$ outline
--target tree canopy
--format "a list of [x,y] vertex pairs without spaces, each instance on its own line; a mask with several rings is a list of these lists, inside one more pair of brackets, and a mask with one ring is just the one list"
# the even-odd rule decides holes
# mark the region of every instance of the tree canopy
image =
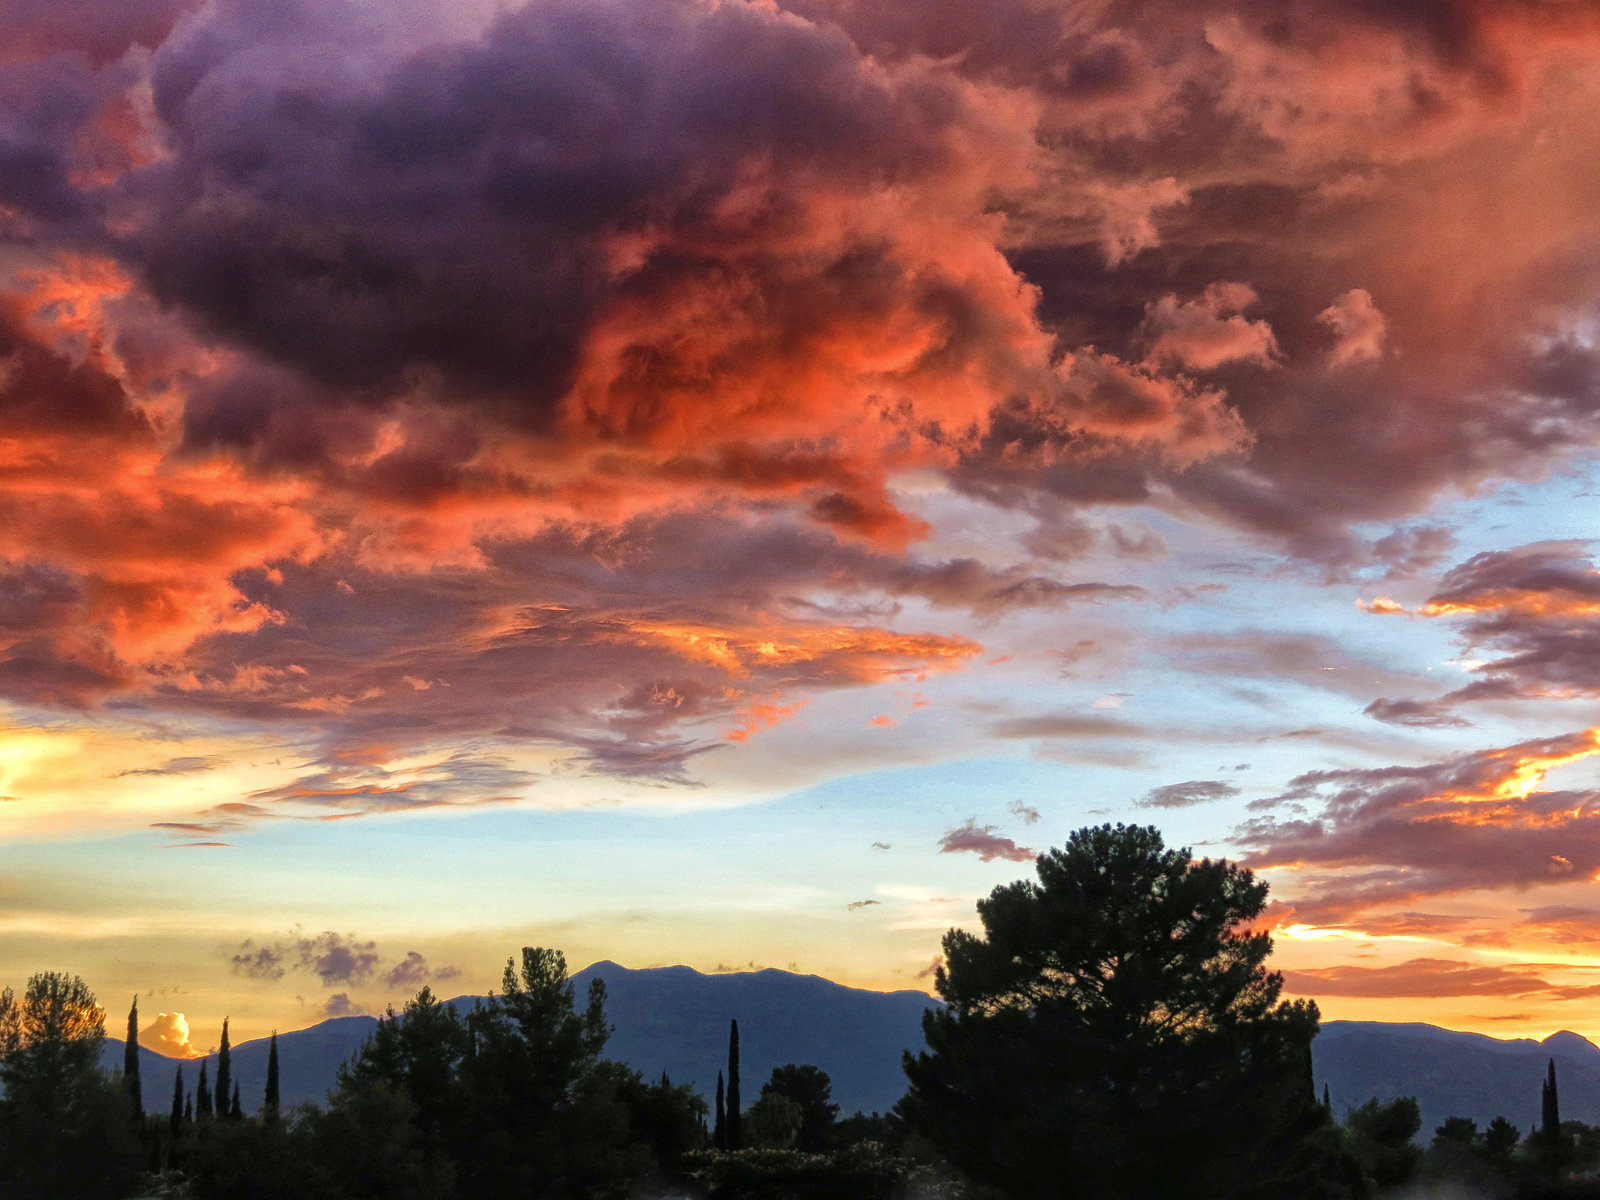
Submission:
[[1194,860],[1187,848],[1169,849],[1153,827],[1106,825],[1081,830],[1037,860],[1037,879],[1000,886],[978,905],[983,934],[950,929],[935,984],[947,1006],[925,1016],[926,1053],[905,1056],[910,1088],[901,1113],[963,1169],[1017,1197],[1243,1197],[1269,1185],[1278,1195],[1292,1195],[1308,1141],[1328,1120],[1312,1094],[1309,1047],[1319,1024],[1314,1004],[1280,1002],[1281,977],[1264,967],[1272,941],[1252,926],[1265,909],[1267,889],[1250,871],[1225,861]]

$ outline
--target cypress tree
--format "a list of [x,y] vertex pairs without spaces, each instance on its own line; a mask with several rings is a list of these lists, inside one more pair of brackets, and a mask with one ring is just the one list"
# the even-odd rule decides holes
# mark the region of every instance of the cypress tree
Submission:
[[222,1029],[218,1058],[215,1087],[215,1111],[219,1119],[227,1118],[230,1114],[231,1054],[229,1038],[229,1020],[225,1017]]
[[228,1113],[229,1119],[236,1121],[242,1119],[242,1113],[239,1084],[235,1083],[232,1090],[231,1101]]
[[275,1029],[270,1040],[263,1110],[263,1117],[269,1121],[278,1119],[280,1105],[280,1088],[279,1063]]
[[193,1092],[185,1097],[183,1119],[185,1124],[189,1124],[193,1122],[194,1118],[193,1103]]
[[1327,1113],[1332,1114],[1332,1109],[1329,1086],[1325,1084],[1322,1097],[1322,1107]]
[[135,1119],[142,1120],[143,1110],[137,1035],[138,1027],[137,997],[135,996],[129,1011],[124,1057],[124,1085],[130,1098]]
[[1547,1076],[1542,1088],[1541,1121],[1541,1132],[1552,1171],[1559,1167],[1561,1144],[1559,1102],[1554,1062],[1553,1057],[1548,1060]]
[[195,1116],[197,1120],[203,1123],[209,1122],[213,1115],[213,1096],[207,1081],[207,1061],[202,1061],[195,1099]]
[[737,1021],[733,1020],[730,1027],[729,1048],[729,1071],[727,1093],[726,1132],[727,1149],[734,1150],[741,1149],[741,1109],[739,1067],[739,1035]]
[[169,1119],[170,1135],[175,1142],[180,1135],[184,1118],[184,1096],[181,1063],[176,1069],[172,1102]]
[[723,1073],[719,1070],[717,1078],[715,1094],[715,1106],[713,1136],[713,1147],[720,1150],[727,1148],[726,1141],[725,1109],[724,1094],[724,1080]]

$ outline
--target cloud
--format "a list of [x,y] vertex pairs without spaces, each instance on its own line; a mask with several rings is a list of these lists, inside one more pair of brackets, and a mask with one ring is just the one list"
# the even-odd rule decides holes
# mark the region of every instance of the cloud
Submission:
[[868,899],[850,902],[845,906],[848,911],[856,911],[869,906],[881,905],[881,901],[874,899]]
[[1277,342],[1267,322],[1246,319],[1241,313],[1259,300],[1254,289],[1242,283],[1219,282],[1208,285],[1199,298],[1180,303],[1175,295],[1167,294],[1147,308],[1143,334],[1150,340],[1150,357],[1162,361],[1172,361],[1190,370],[1208,371],[1233,361],[1273,366],[1277,355]]
[[1587,541],[1538,542],[1510,550],[1480,553],[1444,573],[1438,587],[1416,611],[1423,617],[1459,622],[1461,642],[1474,660],[1469,668],[1479,677],[1470,683],[1432,699],[1377,699],[1367,710],[1370,716],[1396,723],[1444,727],[1468,724],[1457,710],[1475,703],[1526,699],[1600,696],[1593,671],[1600,666],[1600,572],[1591,564]]
[[393,989],[413,989],[430,980],[446,980],[460,974],[459,969],[452,966],[433,967],[422,953],[413,950],[386,965],[375,941],[362,941],[354,935],[328,931],[312,936],[296,935],[262,944],[248,938],[231,957],[234,971],[251,979],[276,980],[293,971],[314,975],[325,987],[369,985],[376,980]]
[[160,777],[193,774],[214,770],[226,764],[228,760],[226,756],[214,755],[205,756],[181,756],[167,759],[156,767],[128,769],[117,773],[117,777],[140,776]]
[[1382,357],[1389,322],[1376,307],[1371,296],[1365,289],[1355,288],[1340,295],[1331,306],[1318,313],[1317,320],[1330,328],[1338,339],[1330,355],[1331,364],[1338,366]]
[[998,858],[1016,862],[1030,862],[1038,856],[1036,851],[1018,845],[1013,839],[997,836],[994,825],[977,826],[974,818],[969,818],[964,824],[946,831],[940,839],[940,853],[976,853],[982,862],[988,862]]
[[407,955],[392,966],[384,976],[384,981],[390,988],[418,988],[430,980],[441,981],[453,978],[460,974],[460,970],[452,966],[432,967],[421,953],[409,950]]
[[1285,989],[1298,995],[1385,998],[1480,996],[1523,996],[1552,992],[1593,994],[1596,989],[1562,989],[1525,966],[1506,966],[1437,958],[1417,958],[1381,968],[1351,965],[1284,971]]
[[1192,780],[1185,782],[1166,785],[1149,790],[1138,802],[1141,806],[1164,808],[1181,808],[1238,796],[1240,790],[1237,786],[1223,781],[1205,780]]
[[357,1002],[352,1001],[347,993],[341,992],[328,996],[323,1009],[323,1016],[328,1019],[362,1015],[366,1015],[367,1009]]
[[1034,716],[1006,718],[991,724],[990,731],[993,736],[1010,739],[1052,738],[1057,739],[1127,738],[1140,736],[1148,731],[1136,723],[1115,718],[1066,712],[1040,713]]
[[1038,809],[1027,804],[1019,799],[1010,803],[1007,810],[1010,814],[1019,818],[1027,825],[1037,824],[1041,818],[1041,814]]
[[[1600,265],[1572,249],[1591,238],[1600,23],[1588,6],[1387,6],[1320,0],[1283,17],[1241,0],[1147,0],[1090,10],[998,0],[976,12],[866,0],[788,0],[783,4],[560,0],[518,6],[141,0],[57,6],[23,0],[0,32],[0,87],[9,117],[0,159],[0,233],[17,252],[0,282],[0,697],[12,703],[249,725],[310,749],[300,784],[253,800],[285,815],[376,813],[518,798],[531,780],[489,776],[497,745],[538,743],[626,781],[691,784],[703,755],[818,694],[962,667],[982,651],[965,626],[1031,608],[1146,599],[1132,584],[1065,571],[1093,547],[1134,557],[1160,553],[1161,538],[1129,533],[1108,511],[1156,503],[1167,520],[1228,525],[1345,579],[1408,578],[1438,562],[1450,535],[1414,524],[1438,497],[1550,473],[1600,441],[1599,355],[1582,333]],[[1590,679],[1587,619],[1504,607],[1447,613],[1500,657],[1483,690],[1430,701],[1397,678],[1374,715],[1415,725],[1450,723],[1455,706],[1519,695],[1581,694]],[[1035,523],[1020,563],[1001,545],[917,555],[937,513],[920,488],[946,489]],[[1187,657],[1294,666],[1293,648],[1213,642]],[[1135,736],[1136,728],[1015,728],[1000,737]],[[394,751],[358,772],[340,764],[381,730]],[[478,765],[446,760],[470,741]]]
[[183,1013],[169,1013],[161,1012],[143,1029],[139,1031],[138,1042],[142,1047],[166,1056],[180,1059],[200,1057],[205,1053],[191,1044],[189,1023]]
[[1293,902],[1301,920],[1316,924],[1359,924],[1363,914],[1474,889],[1521,889],[1588,879],[1600,870],[1600,792],[1541,790],[1548,771],[1595,756],[1600,745],[1595,729],[1456,756],[1424,765],[1314,771],[1296,777],[1274,803],[1309,809],[1304,817],[1261,816],[1237,828],[1233,839],[1251,849],[1243,861],[1256,869],[1295,865]]

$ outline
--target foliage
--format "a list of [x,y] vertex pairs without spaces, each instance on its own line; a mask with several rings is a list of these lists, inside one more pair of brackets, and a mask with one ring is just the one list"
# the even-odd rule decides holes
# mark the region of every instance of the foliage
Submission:
[[[893,1200],[905,1193],[917,1172],[910,1161],[888,1154],[877,1144],[866,1143],[830,1154],[811,1154],[791,1149],[749,1149],[738,1151],[706,1151],[687,1159],[688,1181],[709,1200]],[[928,1197],[958,1195],[953,1189],[940,1189],[932,1179],[921,1180],[929,1186],[917,1186],[917,1194]]]
[[79,977],[50,971],[31,977],[20,1001],[9,988],[0,993],[0,1081],[6,1093],[0,1103],[0,1194],[11,1200],[92,1200],[124,1194],[140,1164],[140,1153],[127,1092],[106,1079],[97,1066],[104,1035],[104,1013]]
[[1413,1140],[1422,1127],[1419,1105],[1414,1097],[1402,1097],[1383,1105],[1374,1097],[1348,1114],[1345,1124],[1353,1152],[1365,1175],[1379,1188],[1400,1187],[1411,1179],[1421,1153]]
[[1271,939],[1249,928],[1265,907],[1266,888],[1249,871],[1223,861],[1193,861],[1187,849],[1167,850],[1155,828],[1106,825],[1080,830],[1037,862],[1038,883],[1022,881],[995,889],[978,907],[984,935],[949,930],[935,984],[948,1006],[923,1018],[928,1051],[905,1059],[911,1085],[902,1114],[957,1166],[1017,1197],[1226,1197],[1311,1190],[1320,1166],[1306,1157],[1333,1139],[1313,1136],[1328,1123],[1311,1090],[1310,1045],[1319,1021],[1314,1004],[1280,1002],[1281,977],[1264,969]]
[[434,1184],[437,1196],[512,1197],[601,1197],[625,1194],[634,1181],[658,1178],[700,1143],[705,1106],[690,1088],[646,1084],[635,1070],[599,1058],[610,1030],[604,1019],[604,985],[596,981],[580,1011],[560,952],[527,947],[519,964],[508,962],[500,993],[465,1015],[438,1001],[426,987],[398,1014],[390,1010],[362,1051],[342,1071],[334,1105],[399,1105],[410,1141],[395,1152],[418,1155],[424,1164],[449,1164],[454,1182]]
[[767,1083],[762,1086],[761,1097],[774,1094],[788,1098],[799,1107],[801,1119],[795,1142],[797,1148],[810,1152],[820,1152],[828,1147],[839,1109],[832,1101],[830,1077],[818,1067],[809,1064],[799,1065],[793,1063],[775,1067]]
[[786,1096],[775,1092],[763,1092],[744,1115],[744,1133],[746,1144],[752,1148],[781,1149],[796,1148],[804,1117],[803,1111],[798,1103]]

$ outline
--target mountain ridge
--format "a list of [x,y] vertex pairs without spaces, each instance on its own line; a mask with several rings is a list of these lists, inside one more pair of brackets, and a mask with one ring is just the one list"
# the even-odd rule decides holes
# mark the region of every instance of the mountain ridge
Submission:
[[[729,1021],[740,1020],[743,1094],[752,1100],[775,1066],[790,1062],[816,1064],[830,1075],[842,1114],[888,1110],[904,1091],[901,1054],[922,1049],[921,1016],[939,1001],[915,988],[883,993],[848,987],[816,975],[766,968],[752,971],[705,973],[684,965],[631,969],[604,959],[572,975],[579,1001],[593,977],[606,981],[608,1021],[615,1027],[605,1053],[654,1080],[664,1073],[710,1098],[718,1070],[725,1065]],[[1567,1029],[1545,1037],[1505,1039],[1421,1023],[1327,1021],[1312,1048],[1316,1088],[1326,1087],[1338,1115],[1374,1096],[1382,1101],[1415,1095],[1423,1116],[1422,1141],[1448,1116],[1470,1116],[1481,1125],[1502,1114],[1524,1130],[1539,1116],[1540,1086],[1549,1060],[1557,1063],[1564,1117],[1600,1126],[1600,1046]],[[278,1035],[283,1104],[323,1101],[342,1063],[372,1034],[377,1018],[347,1015]],[[215,1058],[180,1060],[140,1047],[141,1073],[146,1110],[165,1113],[171,1102],[173,1072],[183,1067],[185,1091],[192,1090],[201,1061],[210,1061],[214,1080]],[[247,1113],[259,1106],[270,1039],[251,1039],[231,1047],[232,1071]],[[108,1070],[121,1068],[124,1043],[108,1037],[101,1062]],[[446,1002],[464,1011],[484,998],[464,994]]]

